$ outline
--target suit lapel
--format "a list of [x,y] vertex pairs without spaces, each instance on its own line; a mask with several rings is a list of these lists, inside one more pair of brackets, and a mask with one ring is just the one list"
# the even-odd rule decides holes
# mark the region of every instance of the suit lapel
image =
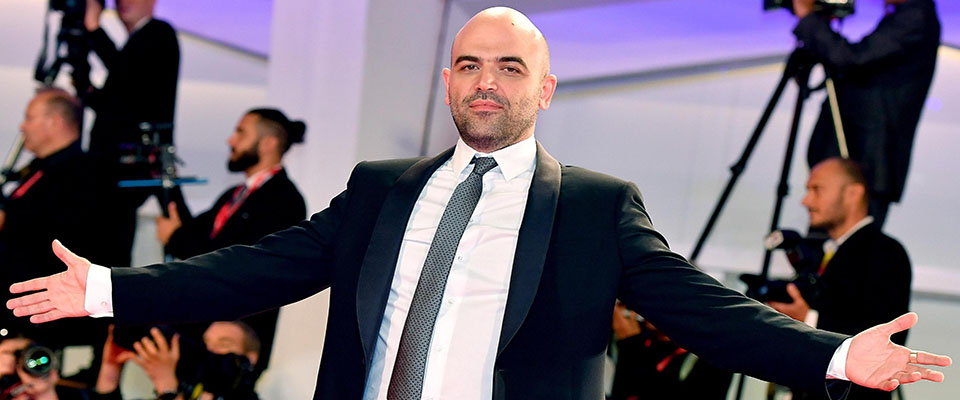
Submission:
[[384,199],[366,251],[359,274],[357,293],[357,317],[367,367],[371,358],[395,271],[399,250],[408,221],[414,205],[428,179],[453,153],[452,148],[431,159],[421,160],[406,170],[397,180]]
[[542,148],[538,141],[536,168],[531,184],[519,234],[502,328],[498,348],[498,356],[509,343],[525,319],[536,295],[550,242],[560,190],[561,176],[559,163]]

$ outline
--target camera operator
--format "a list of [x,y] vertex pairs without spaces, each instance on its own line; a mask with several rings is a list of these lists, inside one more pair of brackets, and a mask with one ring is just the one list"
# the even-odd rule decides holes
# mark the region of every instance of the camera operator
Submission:
[[[96,1],[88,1],[84,23],[92,38],[92,48],[108,70],[108,76],[102,88],[76,88],[88,92],[85,103],[97,113],[90,135],[89,151],[117,163],[118,179],[151,179],[149,166],[120,164],[121,148],[135,146],[141,142],[140,123],[172,123],[174,119],[180,56],[179,43],[174,29],[166,22],[152,17],[156,0],[116,0],[117,13],[130,36],[120,50],[100,26],[101,4]],[[126,253],[131,252],[136,224],[136,210],[152,192],[145,190],[128,189],[124,193],[124,200],[120,211],[125,213],[126,226],[116,239],[124,245]],[[129,253],[126,261],[123,265],[129,265]]]
[[[818,328],[840,333],[853,334],[908,311],[911,285],[911,264],[904,249],[898,241],[882,233],[879,225],[867,214],[868,200],[866,181],[858,164],[848,159],[830,158],[816,165],[810,173],[803,205],[808,208],[811,228],[823,229],[831,238],[824,243],[824,256],[820,266],[817,290],[802,294],[794,283],[786,287],[793,303],[768,303],[775,309],[795,319],[808,322]],[[891,393],[853,385],[848,399],[890,399]],[[812,393],[799,393],[795,391],[795,399],[824,399]],[[903,345],[906,339],[906,331],[892,336],[894,342]]]
[[[793,0],[795,15],[800,18],[794,32],[800,47],[813,53],[830,72],[835,81],[841,119],[851,158],[864,166],[870,197],[869,211],[878,226],[883,226],[890,203],[900,201],[904,190],[914,137],[924,103],[932,81],[940,39],[940,25],[933,0],[885,0],[887,12],[874,31],[857,43],[851,43],[830,28],[830,19],[814,12],[814,0]],[[812,166],[823,160],[840,154],[829,104],[824,102],[807,151],[808,163]]]
[[[92,240],[99,235],[91,226],[108,232],[116,223],[108,213],[114,192],[108,175],[104,168],[82,151],[80,144],[80,117],[82,109],[78,100],[64,90],[47,87],[39,90],[27,105],[21,128],[24,149],[33,154],[34,158],[26,167],[11,174],[9,195],[0,204],[0,286],[53,273],[60,269],[57,258],[50,254],[50,246],[54,239],[88,249],[92,252],[91,258],[116,261],[110,242]],[[57,347],[67,344],[102,344],[105,325],[101,322],[88,321],[47,326],[33,325],[5,313],[0,320],[0,328],[23,333],[48,345]],[[77,331],[67,337],[61,333],[68,329]]]
[[[254,331],[241,321],[219,321],[211,324],[203,334],[203,343],[210,354],[222,356],[235,355],[241,361],[238,367],[235,359],[218,358],[212,363],[197,357],[188,358],[188,354],[181,354],[180,335],[175,334],[168,340],[159,328],[150,328],[150,335],[133,344],[133,351],[122,348],[113,341],[113,326],[109,331],[107,342],[104,347],[103,362],[97,382],[95,392],[104,399],[120,399],[118,388],[122,366],[127,361],[132,361],[142,367],[149,377],[160,400],[222,399],[229,400],[254,400],[259,398],[253,390],[253,381],[248,381],[253,375],[253,365],[257,362],[260,352],[260,343]],[[178,378],[179,371],[191,371],[201,382],[190,381],[191,378]],[[185,361],[204,365],[183,365]],[[223,368],[224,364],[235,368]]]

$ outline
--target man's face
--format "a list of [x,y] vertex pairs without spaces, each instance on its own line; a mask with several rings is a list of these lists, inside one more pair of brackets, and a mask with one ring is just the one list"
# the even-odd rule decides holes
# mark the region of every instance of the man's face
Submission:
[[228,169],[233,172],[242,172],[259,162],[259,136],[257,130],[257,123],[260,117],[253,114],[246,114],[238,123],[233,134],[230,137],[227,142],[230,147],[231,152],[228,164]]
[[203,336],[203,339],[208,351],[219,355],[232,354],[244,355],[244,332],[240,327],[234,324],[226,322],[215,322],[208,327]]
[[24,142],[24,148],[32,153],[36,154],[44,149],[51,140],[53,133],[52,121],[47,112],[45,99],[41,96],[36,96],[28,105],[20,129],[23,134]]
[[443,71],[447,92],[446,101],[462,139],[474,149],[489,152],[505,147],[527,138],[532,134],[539,108],[547,109],[556,81],[554,76],[546,76],[548,62],[546,44],[536,31],[512,24],[502,18],[483,18],[479,16],[471,20],[459,33],[453,44],[451,68]]
[[806,186],[807,192],[802,203],[808,210],[811,228],[829,230],[842,224],[846,219],[848,212],[844,204],[844,195],[848,185],[837,164],[827,162],[816,166],[811,172]]
[[153,15],[155,0],[117,0],[117,11],[120,18],[125,24],[132,25],[137,23],[145,17]]

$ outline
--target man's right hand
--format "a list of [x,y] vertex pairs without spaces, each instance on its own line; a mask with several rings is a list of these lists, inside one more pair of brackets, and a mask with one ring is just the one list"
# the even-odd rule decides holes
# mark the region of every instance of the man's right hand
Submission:
[[88,271],[91,265],[89,261],[73,253],[63,246],[59,241],[55,240],[52,245],[54,254],[67,265],[67,270],[57,274],[11,285],[10,292],[15,294],[27,292],[40,291],[7,301],[7,308],[12,310],[15,316],[30,316],[31,323],[43,323],[67,317],[78,317],[91,315],[84,308],[85,293]]
[[96,31],[100,26],[100,18],[103,8],[99,1],[93,0],[86,1],[87,7],[84,17],[84,24],[86,29],[91,32]]

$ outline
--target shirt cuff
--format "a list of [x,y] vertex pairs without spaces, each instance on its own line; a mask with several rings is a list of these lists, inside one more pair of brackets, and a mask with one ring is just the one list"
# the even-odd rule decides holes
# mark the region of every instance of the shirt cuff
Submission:
[[837,348],[828,366],[826,377],[828,379],[832,379],[849,380],[845,373],[845,369],[846,361],[852,339],[853,338],[848,338]]
[[112,292],[112,283],[110,273],[110,269],[93,263],[88,270],[84,302],[84,308],[93,318],[109,317],[113,317]]

